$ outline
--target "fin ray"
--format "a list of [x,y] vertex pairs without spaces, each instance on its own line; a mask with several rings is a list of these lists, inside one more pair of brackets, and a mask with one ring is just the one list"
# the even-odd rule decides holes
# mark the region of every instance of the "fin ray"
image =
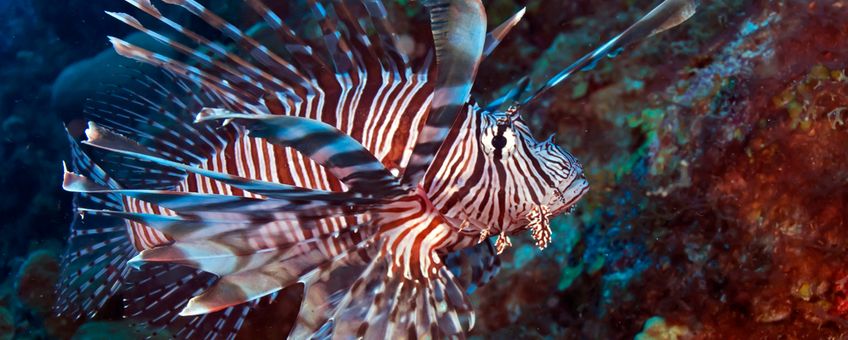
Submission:
[[[62,258],[62,270],[57,289],[58,298],[53,308],[56,313],[78,318],[84,316],[92,317],[122,286],[129,271],[126,261],[135,254],[123,221],[115,218],[91,218],[85,219],[76,214],[71,225],[68,246]],[[86,174],[98,185],[117,188],[118,184],[83,151],[69,133],[68,138],[71,148],[71,166],[74,171]],[[123,209],[119,196],[107,193],[75,193],[74,198],[74,207],[83,206],[110,209]]]
[[291,116],[256,115],[238,114],[216,109],[205,109],[198,117],[198,121],[217,120],[234,121],[245,125],[253,136],[263,138],[271,143],[293,148],[324,167],[337,178],[349,186],[353,191],[368,194],[388,193],[396,189],[395,178],[372,153],[348,135],[325,123],[307,118]]
[[426,0],[422,2],[430,12],[432,32],[436,50],[437,73],[436,86],[429,115],[416,143],[408,166],[403,175],[402,183],[411,186],[418,185],[449,132],[456,118],[469,102],[471,89],[482,57],[485,39],[486,19],[485,9],[480,1],[444,0]]
[[629,45],[657,34],[676,26],[682,23],[695,14],[698,2],[697,0],[665,0],[651,11],[621,33],[591,52],[585,55],[550,79],[542,86],[536,90],[528,97],[520,102],[523,105],[527,104],[549,89],[558,85],[575,73],[607,57],[614,52]]
[[503,23],[487,34],[486,35],[483,52],[483,56],[486,57],[490,55],[505,37],[521,20],[526,12],[526,6],[521,9]]
[[307,189],[295,186],[250,179],[183,164],[165,159],[142,149],[134,142],[124,137],[102,128],[95,124],[91,124],[87,132],[89,139],[83,143],[102,149],[127,156],[140,159],[184,171],[195,173],[213,179],[240,189],[271,198],[290,199],[299,198],[312,199],[319,197],[330,199],[349,200],[351,197],[345,197],[339,193],[335,192]]

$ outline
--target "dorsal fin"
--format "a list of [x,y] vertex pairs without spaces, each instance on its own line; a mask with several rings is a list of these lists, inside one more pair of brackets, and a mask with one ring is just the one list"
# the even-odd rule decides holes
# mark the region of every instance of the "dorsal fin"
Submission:
[[429,11],[431,20],[431,27],[436,51],[437,73],[436,86],[429,115],[415,145],[408,167],[404,173],[402,183],[413,187],[418,184],[447,135],[456,117],[467,103],[483,52],[485,39],[486,17],[485,8],[480,0],[426,0],[422,2]]

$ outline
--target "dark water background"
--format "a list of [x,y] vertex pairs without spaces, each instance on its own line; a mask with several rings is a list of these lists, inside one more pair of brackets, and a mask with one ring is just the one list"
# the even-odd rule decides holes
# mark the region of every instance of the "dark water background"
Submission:
[[107,42],[103,37],[104,32],[117,30],[117,34],[125,34],[128,30],[109,21],[100,9],[118,4],[114,1],[71,1],[61,5],[53,1],[30,1],[2,0],[0,5],[0,57],[3,61],[2,72],[2,145],[0,151],[3,161],[1,182],[3,193],[0,197],[4,236],[0,242],[0,253],[5,260],[0,266],[0,275],[7,276],[15,266],[11,259],[23,256],[40,242],[61,242],[69,219],[70,196],[60,191],[61,180],[59,176],[62,160],[67,159],[67,146],[63,136],[62,120],[80,116],[81,112],[59,110],[51,106],[53,81],[70,64],[98,53],[107,47]]
[[[493,283],[474,293],[478,322],[474,336],[505,338],[613,338],[689,336],[699,338],[845,338],[848,331],[848,241],[848,76],[848,2],[836,0],[816,1],[706,0],[688,23],[629,50],[552,92],[544,103],[524,113],[539,135],[557,131],[558,142],[581,158],[593,189],[575,215],[554,222],[554,246],[540,253],[524,238],[502,256],[505,268]],[[52,317],[49,311],[58,263],[71,215],[69,195],[60,190],[62,161],[68,158],[63,122],[75,133],[81,131],[82,104],[111,74],[96,71],[108,54],[75,68],[70,66],[109,49],[105,35],[126,36],[131,30],[103,14],[103,10],[135,13],[129,5],[116,0],[0,0],[0,222],[0,340],[14,332],[16,338],[61,338],[108,332],[116,337],[133,337],[117,319],[79,330],[79,324]],[[486,0],[490,24],[499,23],[523,5],[529,6],[525,20],[481,69],[476,92],[487,94],[528,72],[533,79],[544,79],[631,23],[656,2],[643,0],[563,1]],[[237,16],[242,2],[215,0],[209,6]],[[404,10],[418,5],[398,1]]]

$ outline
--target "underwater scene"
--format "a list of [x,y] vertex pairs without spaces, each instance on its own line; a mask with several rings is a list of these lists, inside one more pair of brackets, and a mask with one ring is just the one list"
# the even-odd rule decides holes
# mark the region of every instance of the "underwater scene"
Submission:
[[0,0],[0,105],[0,221],[0,339],[665,339],[848,339],[848,1],[831,0]]

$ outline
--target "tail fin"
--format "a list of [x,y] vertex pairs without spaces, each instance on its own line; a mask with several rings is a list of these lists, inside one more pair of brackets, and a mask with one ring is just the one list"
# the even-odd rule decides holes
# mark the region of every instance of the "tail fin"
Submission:
[[[54,308],[59,315],[85,316],[92,317],[122,286],[129,272],[127,261],[136,254],[128,235],[124,220],[120,218],[108,217],[98,217],[84,218],[77,213],[71,225],[69,243],[63,259],[63,270],[57,290],[58,300]],[[70,170],[85,176],[100,185],[115,189],[119,188],[117,183],[84,152],[73,138],[68,134],[71,152]],[[113,210],[123,210],[123,205],[119,195],[111,193],[74,193],[74,209],[81,207],[97,208]]]

